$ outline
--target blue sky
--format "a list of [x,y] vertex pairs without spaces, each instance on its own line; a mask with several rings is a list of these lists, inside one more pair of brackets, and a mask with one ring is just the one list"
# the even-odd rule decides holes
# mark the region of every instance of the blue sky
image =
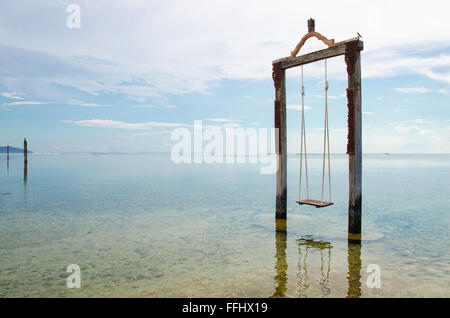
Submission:
[[[171,151],[170,132],[177,127],[190,127],[196,119],[207,125],[226,125],[234,127],[272,127],[274,89],[271,77],[271,61],[289,55],[306,31],[306,20],[311,17],[316,18],[316,30],[337,41],[354,37],[358,31],[363,37],[365,49],[362,53],[363,99],[363,151],[369,153],[450,153],[450,30],[448,22],[449,5],[444,1],[387,1],[323,1],[319,3],[308,1],[105,1],[3,0],[0,4],[0,145],[20,146],[25,136],[29,141],[30,149],[36,152],[92,151],[107,152],[148,152]],[[346,152],[346,72],[343,57],[328,60],[329,85],[330,140],[332,152]],[[313,152],[321,152],[323,116],[323,62],[305,66],[306,110],[309,148]],[[300,122],[300,68],[295,68],[287,72],[288,132],[288,151],[298,153]],[[67,28],[68,4],[77,3],[81,9],[81,29]],[[324,48],[321,42],[310,39],[300,53]]]

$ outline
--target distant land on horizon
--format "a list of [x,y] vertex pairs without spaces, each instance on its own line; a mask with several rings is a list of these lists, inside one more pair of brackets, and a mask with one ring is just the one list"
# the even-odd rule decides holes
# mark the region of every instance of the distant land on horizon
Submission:
[[[24,149],[22,148],[20,148],[9,146],[9,152],[12,153],[23,153],[24,151]],[[7,146],[0,146],[0,153],[7,153]],[[33,153],[32,151],[28,150],[26,151],[29,153]]]

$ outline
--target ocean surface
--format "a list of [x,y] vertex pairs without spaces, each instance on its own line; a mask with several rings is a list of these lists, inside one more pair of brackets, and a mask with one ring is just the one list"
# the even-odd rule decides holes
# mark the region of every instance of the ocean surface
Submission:
[[[299,158],[294,155],[288,157],[288,217],[285,231],[275,231],[275,174],[260,174],[260,165],[255,163],[235,164],[173,164],[168,154],[29,154],[26,174],[21,154],[11,154],[8,165],[5,154],[0,156],[0,297],[450,297],[450,251],[450,155],[363,155],[363,231],[361,244],[347,243],[348,160],[346,155],[333,155],[331,159],[332,193],[333,205],[322,209],[297,205]],[[320,156],[309,156],[310,198],[320,199],[322,164]],[[70,274],[66,271],[69,264],[78,264],[81,275],[81,288],[67,288],[66,281]],[[372,289],[373,273],[371,263],[379,269],[380,287]]]

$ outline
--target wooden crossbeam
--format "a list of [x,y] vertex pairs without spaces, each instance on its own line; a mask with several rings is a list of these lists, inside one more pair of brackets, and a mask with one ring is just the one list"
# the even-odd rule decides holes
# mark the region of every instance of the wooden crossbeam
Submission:
[[351,42],[356,42],[358,48],[363,49],[363,41],[359,40],[359,37],[353,38],[348,40],[336,43],[335,45],[325,49],[302,55],[295,57],[286,57],[273,61],[272,64],[279,63],[281,68],[285,70],[290,68],[307,64],[321,60],[342,55],[344,55],[346,51],[347,44]]

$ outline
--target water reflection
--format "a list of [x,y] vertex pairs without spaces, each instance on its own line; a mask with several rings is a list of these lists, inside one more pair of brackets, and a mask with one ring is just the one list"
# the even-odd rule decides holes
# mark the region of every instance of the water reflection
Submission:
[[[317,291],[320,290],[320,297],[328,297],[332,290],[330,283],[330,276],[332,260],[332,251],[333,247],[332,243],[321,240],[316,240],[311,236],[305,236],[296,240],[299,255],[298,262],[297,287],[298,297],[307,297],[313,295],[317,298]],[[276,224],[275,239],[276,257],[275,270],[276,274],[274,278],[275,291],[272,297],[286,297],[287,285],[287,271],[288,267],[286,254],[287,244],[287,225],[286,220],[277,220]],[[357,242],[349,240],[347,244],[347,256],[348,266],[347,279],[348,283],[347,298],[361,297],[361,242]],[[320,273],[318,276],[316,271],[319,266]],[[317,265],[320,259],[320,266]]]
[[27,163],[28,162],[24,162],[24,170],[23,177],[25,186],[26,186],[28,174]]
[[[320,270],[321,276],[319,282],[321,293],[324,298],[330,294],[329,281],[331,266],[331,250],[333,247],[330,242],[315,240],[310,236],[305,237],[297,240],[299,254],[298,267],[299,270],[298,275],[298,293],[299,297],[307,297],[307,291],[310,286],[308,271],[308,256],[310,252],[312,256],[319,251],[321,263]],[[323,267],[326,262],[326,269]],[[324,254],[327,260],[324,260]]]
[[361,296],[361,242],[348,240],[348,277],[347,275],[348,282],[348,289],[347,298],[356,298]]
[[275,240],[276,254],[276,261],[275,268],[276,274],[274,278],[275,284],[275,291],[272,297],[278,298],[282,297],[286,297],[287,275],[287,269],[288,267],[286,258],[287,238],[287,224],[286,219],[281,220],[277,219],[276,222]]

